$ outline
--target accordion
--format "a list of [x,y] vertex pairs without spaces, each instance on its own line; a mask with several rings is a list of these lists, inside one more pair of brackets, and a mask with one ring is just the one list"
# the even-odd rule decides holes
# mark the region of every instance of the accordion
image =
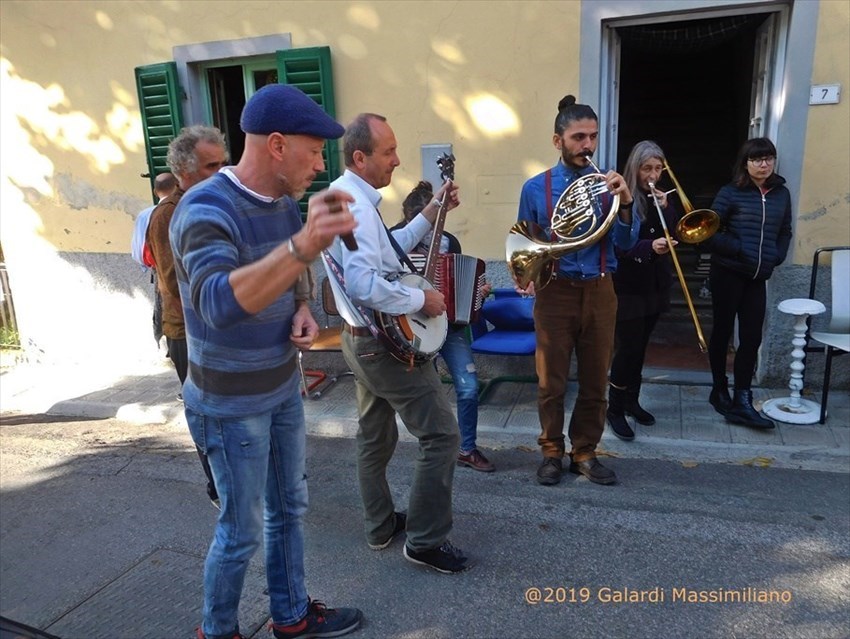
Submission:
[[[483,260],[472,256],[448,253],[438,255],[436,259],[436,267],[433,286],[444,295],[448,321],[453,324],[469,324],[477,321],[483,302],[482,288],[485,282],[485,264]],[[411,254],[409,256],[414,265],[420,270],[424,269],[426,259],[425,255]]]

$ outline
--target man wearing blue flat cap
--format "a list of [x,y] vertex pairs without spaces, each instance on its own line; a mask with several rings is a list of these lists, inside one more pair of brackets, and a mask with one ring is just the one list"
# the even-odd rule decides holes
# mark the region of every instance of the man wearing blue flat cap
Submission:
[[309,199],[307,220],[303,227],[297,202],[324,167],[322,152],[325,140],[339,138],[345,130],[299,89],[283,85],[266,85],[247,101],[239,124],[246,135],[244,154],[236,166],[227,167],[187,192],[180,201],[169,229],[186,323],[189,369],[183,392],[187,422],[196,445],[207,454],[221,501],[221,511],[205,563],[203,621],[198,631],[199,639],[232,639],[240,637],[237,613],[245,574],[251,557],[263,540],[273,634],[277,639],[341,636],[359,627],[361,611],[349,608],[332,609],[308,597],[305,586],[303,520],[308,503],[305,466],[305,427],[295,349],[309,349],[319,330],[305,300],[296,300],[295,284],[319,253],[338,236],[351,233],[356,224],[347,206],[352,197],[341,191],[318,193]]

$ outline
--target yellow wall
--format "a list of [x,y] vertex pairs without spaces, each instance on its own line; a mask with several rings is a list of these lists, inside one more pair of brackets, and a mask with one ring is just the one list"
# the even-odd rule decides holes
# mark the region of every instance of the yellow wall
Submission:
[[[12,181],[39,192],[32,204],[39,222],[39,234],[61,251],[126,252],[132,227],[132,214],[148,201],[146,182],[137,176],[147,170],[133,73],[135,66],[172,60],[172,46],[291,32],[293,47],[330,45],[333,54],[338,118],[344,123],[362,110],[386,114],[399,139],[402,164],[385,196],[390,220],[400,211],[400,202],[420,176],[419,144],[451,142],[457,159],[456,173],[465,206],[451,216],[446,228],[459,234],[466,251],[492,258],[503,256],[503,237],[515,217],[519,190],[524,179],[549,165],[556,157],[549,140],[558,100],[567,92],[578,93],[578,2],[545,3],[535,2],[273,2],[3,2],[3,110],[10,126],[19,128],[11,155],[27,159],[12,166]],[[62,177],[61,189],[51,182]]]
[[[170,60],[175,45],[290,32],[294,47],[330,45],[334,55],[338,116],[344,123],[362,109],[387,114],[398,135],[403,163],[385,197],[394,210],[420,174],[419,144],[452,142],[457,158],[456,173],[465,206],[453,214],[446,227],[460,235],[466,251],[495,259],[503,254],[501,231],[512,223],[521,182],[555,159],[549,140],[556,102],[567,92],[578,92],[579,2],[494,2],[486,7],[480,2],[247,2],[215,4],[214,19],[208,2],[2,2],[2,76],[4,173],[27,193],[26,201],[36,214],[28,224],[58,250],[125,253],[135,211],[148,203],[147,182],[137,176],[147,170],[132,68],[140,65]],[[840,104],[810,108],[795,253],[804,262],[815,246],[836,242],[836,228],[849,235],[850,150],[850,2],[827,0],[821,3],[812,84],[840,82],[845,93]]]
[[821,2],[811,85],[840,83],[842,94],[838,105],[818,105],[810,107],[808,117],[807,140],[800,191],[799,215],[795,233],[795,263],[810,264],[815,248],[826,246],[850,245],[850,3],[845,0],[826,0]]
[[[127,335],[149,334],[149,281],[129,264],[129,242],[136,213],[151,202],[147,181],[138,176],[147,170],[134,75],[136,66],[173,60],[173,46],[289,33],[294,48],[330,45],[333,56],[338,118],[344,123],[363,110],[386,114],[399,139],[402,164],[386,194],[382,210],[391,222],[399,215],[400,201],[420,176],[420,144],[453,143],[463,206],[452,213],[446,227],[460,237],[466,253],[503,260],[505,234],[514,221],[521,182],[553,163],[556,157],[550,141],[557,102],[568,92],[579,96],[580,1],[294,1],[31,1],[1,0],[0,5],[0,237],[10,270],[19,319],[43,350],[54,350],[90,334],[124,349]],[[844,92],[840,105],[809,107],[803,177],[800,181],[794,259],[805,265],[815,246],[850,242],[850,4],[845,0],[820,1],[812,83],[840,83]],[[127,272],[114,279],[113,273],[123,267]]]

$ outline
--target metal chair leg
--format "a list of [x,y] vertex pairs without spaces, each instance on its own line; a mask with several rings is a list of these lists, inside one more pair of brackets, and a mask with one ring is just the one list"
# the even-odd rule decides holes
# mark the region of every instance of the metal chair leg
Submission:
[[[353,371],[346,371],[327,378],[327,383],[321,388],[311,393],[310,397],[315,400],[319,399],[327,391],[337,382],[339,378],[346,376],[354,376]],[[314,385],[311,390],[316,387]]]
[[822,393],[820,417],[820,424],[825,424],[825,421],[827,413],[827,407],[828,393],[831,374],[831,366],[833,350],[831,346],[825,346],[825,356],[826,358]]

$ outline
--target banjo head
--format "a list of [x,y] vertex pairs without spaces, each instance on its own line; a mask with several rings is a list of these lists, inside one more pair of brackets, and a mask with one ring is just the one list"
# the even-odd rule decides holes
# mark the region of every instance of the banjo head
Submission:
[[[444,344],[448,328],[448,318],[445,312],[436,317],[429,317],[420,311],[406,315],[411,330],[414,335],[410,345],[421,354],[429,359],[437,355]],[[412,274],[406,274],[399,280],[403,285],[422,290],[435,290],[434,286],[423,277]]]

